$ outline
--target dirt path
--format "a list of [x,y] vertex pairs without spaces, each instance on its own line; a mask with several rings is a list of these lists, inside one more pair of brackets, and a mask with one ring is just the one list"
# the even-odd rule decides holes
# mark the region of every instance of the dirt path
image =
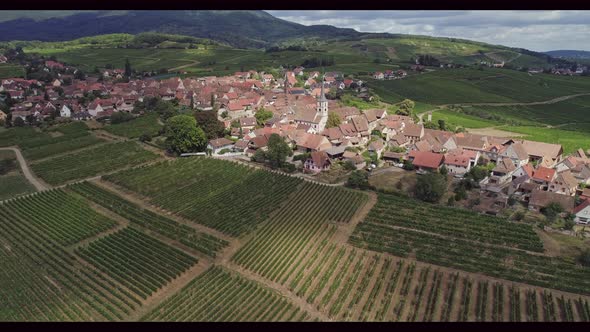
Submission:
[[151,205],[147,199],[135,193],[131,193],[120,187],[110,182],[101,179],[97,177],[89,181],[103,189],[110,191],[143,208],[150,211],[164,216],[182,224],[189,226],[203,232],[207,233],[231,243],[235,239],[225,234],[197,223],[191,221],[178,216],[166,210]]
[[195,65],[199,64],[201,62],[197,61],[193,61],[193,62],[187,64],[172,68],[168,69],[168,72],[171,72],[179,70],[185,68]]
[[46,184],[35,176],[29,168],[27,163],[19,149],[15,147],[8,147],[6,148],[0,148],[0,150],[9,150],[14,152],[20,165],[23,174],[28,181],[35,187],[37,191],[42,191],[51,188],[50,186]]
[[459,107],[464,106],[524,106],[545,105],[552,104],[564,101],[578,97],[590,95],[590,93],[580,93],[578,94],[568,95],[555,98],[543,101],[531,102],[496,103],[464,103],[446,104],[438,105],[438,107],[434,109],[418,114],[419,123],[423,123],[423,115],[434,112],[440,110],[449,106],[455,106]]
[[367,192],[369,199],[356,213],[350,221],[349,223],[339,223],[336,232],[333,237],[332,240],[337,243],[346,243],[356,227],[368,214],[373,207],[377,202],[378,197],[376,193],[372,191]]
[[281,296],[285,297],[291,300],[291,302],[297,305],[301,308],[308,312],[312,317],[312,319],[318,318],[323,321],[328,321],[330,320],[328,316],[317,309],[314,305],[310,304],[304,299],[297,296],[288,290],[288,288],[275,282],[270,281],[252,272],[230,262],[230,263],[223,265],[227,268],[237,272],[241,274],[247,278],[258,282],[274,290],[279,292]]

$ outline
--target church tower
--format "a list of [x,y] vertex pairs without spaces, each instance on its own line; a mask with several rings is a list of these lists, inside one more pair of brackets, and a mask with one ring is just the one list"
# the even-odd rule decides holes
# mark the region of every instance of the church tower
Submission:
[[319,116],[326,117],[328,116],[328,101],[325,96],[324,89],[324,79],[322,82],[321,89],[321,93],[319,98],[317,102],[317,112]]
[[321,88],[321,93],[319,98],[317,102],[316,117],[317,119],[319,116],[318,132],[322,132],[324,130],[327,123],[328,117],[328,101],[326,97],[325,98],[324,87],[325,80],[323,78]]

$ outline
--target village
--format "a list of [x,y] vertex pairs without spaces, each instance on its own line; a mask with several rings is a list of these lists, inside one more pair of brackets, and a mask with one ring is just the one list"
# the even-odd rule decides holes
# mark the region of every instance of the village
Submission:
[[[562,215],[571,215],[576,223],[584,225],[590,222],[590,183],[590,157],[581,149],[570,155],[564,155],[561,145],[518,139],[478,135],[466,132],[457,133],[425,128],[421,118],[396,114],[378,108],[361,110],[352,106],[345,106],[337,100],[327,98],[328,91],[351,89],[363,98],[370,95],[361,80],[344,77],[342,73],[309,71],[302,67],[286,70],[280,78],[264,72],[248,71],[222,77],[172,78],[157,80],[151,78],[123,80],[125,69],[103,69],[99,77],[78,77],[76,69],[48,59],[44,69],[58,74],[50,83],[16,78],[1,80],[0,92],[8,93],[12,101],[10,122],[15,126],[38,123],[49,117],[58,121],[106,119],[118,112],[132,113],[136,104],[149,97],[158,97],[165,101],[176,101],[179,107],[191,110],[214,111],[226,130],[227,136],[209,140],[208,151],[213,157],[234,158],[247,162],[254,159],[258,151],[267,151],[271,135],[278,134],[294,152],[287,160],[291,170],[311,176],[328,173],[335,168],[377,173],[389,168],[397,168],[398,172],[421,175],[431,172],[443,172],[458,182],[475,168],[486,168],[487,172],[475,181],[480,192],[477,204],[471,204],[472,210],[495,215],[518,200],[532,211],[540,211],[552,203],[560,204]],[[376,79],[404,78],[406,71],[374,73]],[[0,120],[7,121],[7,115],[0,110]]]

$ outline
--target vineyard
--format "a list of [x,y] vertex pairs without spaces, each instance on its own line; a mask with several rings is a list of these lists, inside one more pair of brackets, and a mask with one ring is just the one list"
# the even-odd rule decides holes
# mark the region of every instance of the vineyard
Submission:
[[0,134],[0,146],[18,145],[26,159],[32,161],[41,159],[87,147],[100,143],[105,141],[90,134],[86,125],[80,121],[72,123],[58,126],[44,132],[36,131],[32,128],[28,127],[10,129]]
[[26,221],[41,231],[48,238],[64,246],[68,246],[76,243],[105,231],[115,226],[115,222],[99,214],[90,208],[84,199],[77,198],[61,189],[54,189],[27,196],[5,201],[2,205],[13,213],[18,218]]
[[272,212],[295,191],[302,180],[288,176],[250,168],[230,162],[208,158],[196,158],[162,162],[155,165],[127,170],[111,175],[105,176],[104,179],[148,197],[152,204],[191,220],[233,236],[237,236],[254,230],[258,224],[267,219]]
[[167,245],[138,231],[131,228],[126,228],[111,235],[93,242],[78,249],[77,252],[81,257],[101,270],[142,298],[145,299],[179,276],[193,265],[197,263],[197,259]]
[[[446,266],[470,272],[482,273],[490,276],[528,284],[582,294],[590,294],[590,269],[559,259],[515,249],[507,245],[531,249],[537,248],[538,238],[533,238],[533,232],[530,226],[519,225],[497,220],[498,228],[494,230],[484,231],[487,220],[478,221],[482,216],[472,213],[473,222],[468,222],[464,211],[438,207],[430,214],[424,212],[425,208],[417,207],[413,210],[408,209],[413,203],[411,199],[392,195],[380,194],[378,202],[363,222],[357,226],[349,241],[352,245],[380,252],[385,252],[402,257],[408,257],[411,253],[417,260],[441,266]],[[473,234],[477,231],[480,235],[466,238],[465,234]],[[499,238],[505,246],[501,246],[495,243]],[[459,228],[459,220],[464,220],[463,228]],[[437,223],[430,228],[425,227],[430,223]],[[457,218],[451,213],[456,210]],[[449,231],[454,226],[455,232]]]
[[[142,304],[139,300],[118,283],[90,267],[83,265],[58,242],[53,239],[59,234],[66,232],[68,219],[64,220],[66,226],[59,223],[43,224],[42,220],[49,220],[54,207],[45,205],[37,205],[35,209],[40,212],[30,216],[23,214],[22,205],[0,204],[0,321],[90,321],[121,320]],[[33,196],[53,195],[57,192],[38,194]],[[18,199],[19,203],[33,198]],[[64,235],[67,243],[71,239]],[[86,226],[87,235],[90,229]],[[43,219],[35,219],[41,215]]]
[[[427,204],[399,195],[364,192],[336,186],[327,186],[214,158],[193,158],[156,162],[104,176],[105,181],[85,181],[0,202],[0,321],[113,321],[138,319],[149,321],[284,321],[491,322],[590,322],[590,269],[545,254],[541,240],[530,226],[453,208]],[[62,183],[136,164],[156,158],[133,142],[106,144],[32,163],[35,170],[50,183]],[[88,130],[75,124],[57,127],[62,137],[35,132],[21,145],[36,146],[39,134],[56,139]],[[239,238],[231,239],[195,222]],[[19,136],[31,134],[18,130]]]
[[276,321],[304,321],[311,320],[309,314],[295,306],[275,292],[253,281],[247,279],[220,267],[213,267],[203,273],[172,297],[161,304],[141,320],[144,321],[205,321],[209,322],[232,321],[236,322],[249,321],[263,322]]
[[162,128],[163,126],[158,123],[158,119],[159,117],[157,113],[152,113],[126,122],[110,125],[105,127],[104,129],[109,132],[115,135],[130,138],[137,138],[144,134],[147,134],[151,136],[157,136]]
[[58,185],[73,180],[77,180],[103,173],[113,171],[124,167],[137,165],[157,158],[157,155],[141,148],[137,143],[130,141],[128,142],[105,144],[93,148],[55,157],[47,160],[40,161],[31,165],[32,170],[47,183],[54,185]]
[[211,235],[197,231],[190,227],[179,223],[173,220],[140,207],[113,193],[99,187],[88,182],[84,182],[68,186],[68,188],[90,200],[101,205],[125,218],[131,222],[148,230],[164,236],[170,239],[175,240],[208,256],[215,257],[217,252],[224,248],[228,243]]

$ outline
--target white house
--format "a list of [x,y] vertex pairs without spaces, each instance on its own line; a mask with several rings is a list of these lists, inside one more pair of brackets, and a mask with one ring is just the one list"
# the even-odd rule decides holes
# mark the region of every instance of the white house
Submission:
[[575,216],[574,221],[579,224],[586,224],[590,223],[590,200],[587,199],[582,203],[574,209],[574,214]]
[[213,155],[219,155],[221,151],[225,149],[229,150],[233,150],[234,142],[228,139],[224,138],[220,138],[218,139],[210,140],[208,145],[208,149],[211,149]]
[[71,117],[71,110],[67,105],[63,105],[60,111],[60,117],[69,118]]

